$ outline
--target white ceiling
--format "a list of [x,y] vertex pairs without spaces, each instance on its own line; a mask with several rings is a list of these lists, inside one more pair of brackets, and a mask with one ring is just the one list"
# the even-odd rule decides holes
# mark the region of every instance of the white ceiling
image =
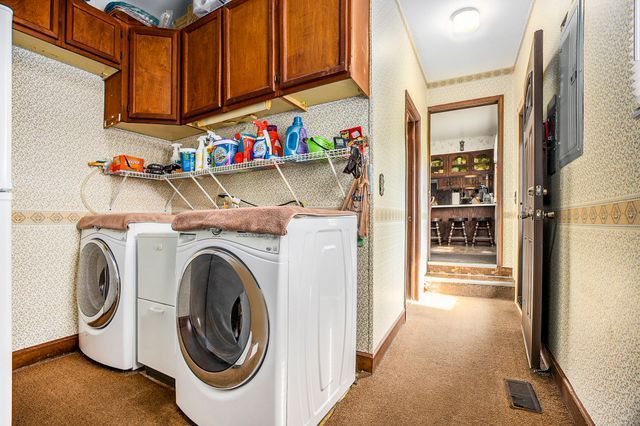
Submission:
[[497,134],[498,128],[498,109],[497,105],[490,105],[486,106],[458,110],[431,114],[430,120],[431,138],[432,141],[438,141],[454,139],[461,139],[480,136],[491,136]]
[[[533,0],[400,0],[404,13],[406,17],[428,80],[435,81],[464,76],[510,67],[514,65],[528,19]],[[475,33],[456,35],[452,34],[450,17],[456,11],[465,7],[474,7],[480,11],[480,27]]]

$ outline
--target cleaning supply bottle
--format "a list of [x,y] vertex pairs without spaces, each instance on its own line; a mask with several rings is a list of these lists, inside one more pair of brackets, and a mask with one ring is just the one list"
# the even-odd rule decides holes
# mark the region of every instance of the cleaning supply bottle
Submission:
[[256,144],[265,145],[260,147],[258,156],[253,155],[256,158],[260,158],[269,159],[272,154],[272,149],[270,137],[268,130],[268,121],[254,121],[254,123],[257,127],[257,135]]
[[196,153],[196,161],[195,170],[197,171],[205,169],[205,161],[206,149],[205,144],[207,140],[207,136],[202,136],[198,138],[199,144]]
[[281,139],[278,133],[276,125],[268,125],[267,127],[270,138],[272,154],[272,156],[283,157],[283,148]]
[[296,116],[292,125],[288,129],[286,134],[285,149],[285,156],[308,153],[307,141],[308,137],[308,133],[303,124],[302,117]]
[[171,158],[171,164],[178,164],[182,169],[182,164],[180,152],[180,148],[182,147],[182,144],[178,143],[174,143],[170,145],[173,147],[173,152]]
[[214,154],[216,145],[215,144],[216,141],[222,140],[222,137],[216,134],[215,132],[208,130],[207,133],[207,139],[208,143],[205,155],[206,155],[206,161],[207,167],[216,167],[215,155]]

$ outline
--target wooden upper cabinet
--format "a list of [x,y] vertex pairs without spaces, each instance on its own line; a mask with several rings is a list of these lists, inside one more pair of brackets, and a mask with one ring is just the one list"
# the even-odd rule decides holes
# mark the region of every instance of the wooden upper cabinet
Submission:
[[122,30],[118,21],[99,10],[87,4],[82,0],[67,0],[65,43],[72,50],[78,49],[100,60],[105,60],[116,65],[121,63],[121,46]]
[[256,98],[255,101],[274,95],[276,90],[275,73],[275,43],[276,37],[275,0],[234,0],[224,8],[223,38],[224,42],[223,56],[224,72],[224,100],[226,105]]
[[280,0],[280,56],[281,72],[280,87],[285,88],[338,74],[347,73],[348,31],[348,0]]
[[136,119],[155,121],[167,121],[173,124],[179,122],[179,31],[147,27],[131,27],[130,32],[130,39],[129,50],[130,54],[129,71],[129,106],[128,117]]
[[14,10],[14,28],[20,31],[46,40],[55,44],[60,40],[60,23],[62,0],[0,0],[0,3],[8,6]]
[[188,120],[198,115],[215,111],[222,107],[222,13],[220,9],[202,18],[185,28],[182,33],[182,110],[183,120]]

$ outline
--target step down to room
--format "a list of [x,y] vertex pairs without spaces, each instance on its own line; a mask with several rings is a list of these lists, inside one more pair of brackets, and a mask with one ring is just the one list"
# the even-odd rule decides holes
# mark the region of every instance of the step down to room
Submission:
[[425,278],[425,290],[455,296],[467,296],[513,300],[516,294],[510,268],[492,267],[476,267],[460,265],[435,265],[429,264],[427,274]]

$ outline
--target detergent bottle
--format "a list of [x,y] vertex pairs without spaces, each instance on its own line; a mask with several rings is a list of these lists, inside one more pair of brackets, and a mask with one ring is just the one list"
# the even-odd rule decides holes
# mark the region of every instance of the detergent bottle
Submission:
[[282,142],[278,133],[276,125],[268,125],[267,127],[270,138],[272,152],[272,156],[281,157],[283,156],[283,149]]
[[286,134],[285,149],[285,156],[308,153],[307,141],[308,137],[308,133],[303,124],[302,117],[296,116],[294,119],[293,125],[289,127]]
[[257,121],[257,120],[253,122],[257,128],[257,135],[256,142],[254,148],[254,158],[258,158],[269,159],[272,155],[272,149],[270,137],[268,130],[268,121]]

